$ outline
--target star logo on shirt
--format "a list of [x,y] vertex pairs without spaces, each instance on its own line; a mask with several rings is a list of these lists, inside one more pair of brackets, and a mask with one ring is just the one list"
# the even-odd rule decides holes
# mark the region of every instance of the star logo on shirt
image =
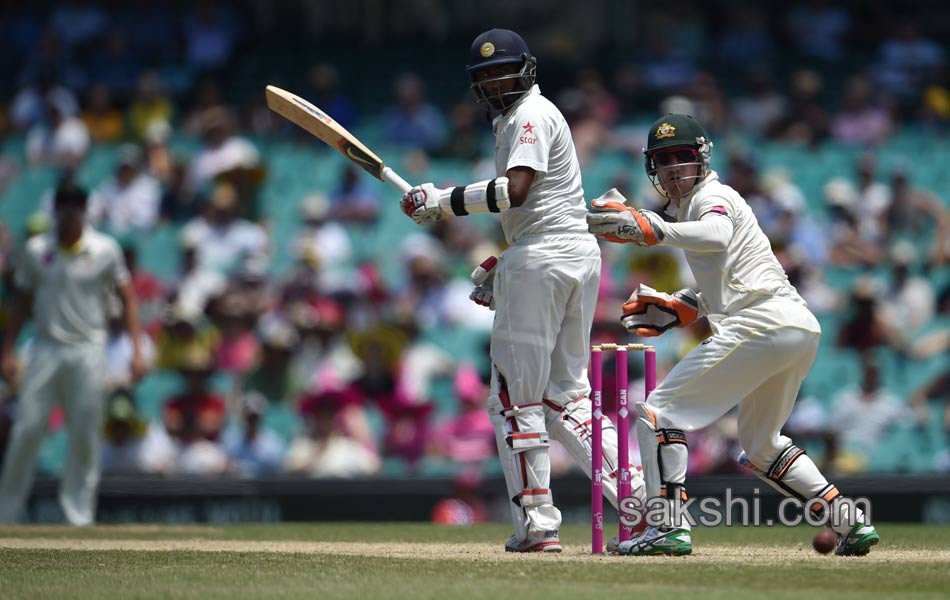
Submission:
[[529,134],[533,134],[533,130],[534,126],[529,122],[527,124],[522,126],[525,131],[525,133]]

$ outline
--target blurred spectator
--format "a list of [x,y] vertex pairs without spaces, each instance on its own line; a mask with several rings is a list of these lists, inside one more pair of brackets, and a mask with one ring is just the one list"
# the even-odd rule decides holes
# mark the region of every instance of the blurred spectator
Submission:
[[898,165],[891,174],[890,191],[890,203],[881,216],[881,221],[887,240],[892,241],[897,236],[905,235],[917,239],[924,235],[935,225],[938,231],[934,238],[939,237],[939,230],[950,218],[950,210],[943,207],[938,199],[927,190],[912,186],[907,165]]
[[238,41],[241,30],[241,24],[230,5],[209,0],[199,0],[190,5],[190,11],[183,23],[186,48],[186,59],[189,65],[199,71],[209,69],[213,70],[223,67],[231,57]]
[[91,43],[104,34],[109,24],[109,15],[105,8],[97,3],[87,0],[65,0],[56,4],[49,18],[49,26],[55,32],[69,50],[79,49],[83,46]]
[[693,103],[694,107],[692,114],[702,121],[714,135],[723,129],[727,116],[727,100],[719,88],[718,83],[714,75],[707,71],[698,71],[694,77],[690,85],[686,90],[687,95]]
[[696,69],[694,62],[679,48],[675,46],[669,38],[666,32],[655,32],[649,36],[647,53],[640,62],[641,80],[645,87],[662,94],[675,93],[684,89],[692,82],[695,75]]
[[[90,60],[90,66],[88,70],[89,79],[96,85],[103,85],[125,97],[135,88],[142,66],[137,57],[131,50],[129,36],[132,32],[112,27],[97,44]],[[139,31],[139,27],[132,31]]]
[[494,431],[485,407],[488,393],[475,368],[470,365],[460,365],[455,374],[453,385],[453,391],[459,406],[452,417],[435,427],[431,441],[431,452],[447,459],[459,465],[473,465],[481,467],[496,456]]
[[218,442],[226,416],[226,406],[223,400],[208,389],[209,379],[213,372],[212,356],[205,349],[194,347],[180,355],[178,370],[185,380],[184,392],[167,400],[163,412],[163,421],[176,446],[176,471],[186,475],[222,475],[228,467],[227,454]]
[[244,373],[250,370],[256,361],[259,349],[259,343],[253,329],[257,316],[245,295],[233,291],[229,291],[222,296],[214,300],[209,307],[209,312],[220,333],[220,343],[215,354],[215,367],[226,372]]
[[899,325],[896,332],[906,341],[915,336],[934,317],[936,304],[936,295],[933,285],[925,278],[915,274],[918,255],[914,245],[908,241],[904,240],[892,246],[889,255],[892,274],[890,284],[885,292],[887,301],[883,303],[881,313],[885,320]]
[[921,122],[930,134],[945,135],[950,125],[950,69],[946,65],[927,84],[923,91],[919,110]]
[[884,240],[884,231],[882,227],[882,218],[891,202],[890,192],[887,186],[876,181],[876,157],[865,153],[857,163],[857,186],[842,178],[834,178],[824,185],[825,198],[831,210],[832,227],[831,236],[832,247],[830,256],[833,265],[848,266],[857,263],[872,266],[877,264],[884,258],[881,250]]
[[210,299],[224,292],[228,282],[224,275],[201,264],[198,257],[200,231],[196,230],[183,231],[179,238],[180,260],[180,268],[169,290],[169,300],[181,307],[189,314],[202,314],[205,310]]
[[312,98],[307,98],[334,118],[334,120],[348,130],[352,131],[356,124],[357,114],[352,102],[340,89],[338,69],[330,63],[317,63],[310,68],[308,75],[308,82],[313,93]]
[[330,202],[324,194],[314,193],[303,198],[300,204],[299,211],[301,226],[292,242],[293,252],[296,257],[307,262],[319,273],[320,278],[318,284],[320,288],[328,290],[343,288],[352,276],[352,250],[349,234],[341,224],[332,219]]
[[27,131],[42,123],[47,118],[48,110],[48,105],[57,105],[66,116],[75,116],[79,114],[79,102],[73,91],[63,85],[55,72],[45,72],[38,76],[36,83],[29,83],[19,90],[11,101],[10,108],[10,120],[15,131]]
[[298,299],[285,305],[285,315],[301,336],[301,344],[291,361],[292,378],[300,383],[303,389],[315,393],[328,388],[344,388],[363,374],[363,366],[347,339],[347,325],[344,310],[340,303],[330,298],[317,298],[309,300]]
[[375,222],[379,213],[379,196],[373,187],[365,185],[362,172],[351,163],[347,163],[342,172],[339,186],[331,193],[330,200],[334,218],[345,223],[354,223],[367,225]]
[[848,10],[828,0],[812,0],[793,9],[788,15],[786,23],[789,38],[804,56],[829,61],[836,61],[843,58],[848,39],[854,25]]
[[221,108],[210,110],[204,113],[201,121],[203,146],[190,162],[187,178],[187,186],[191,193],[203,193],[217,177],[239,177],[241,171],[256,171],[260,166],[260,155],[256,147],[248,140],[235,134],[233,130],[235,123],[233,114],[228,110]]
[[885,91],[895,95],[906,105],[918,98],[923,86],[946,62],[946,50],[932,40],[923,37],[913,19],[905,16],[897,21],[893,36],[883,41],[879,49],[879,61],[875,68],[875,72],[878,83]]
[[732,107],[732,120],[740,129],[756,135],[764,135],[773,123],[777,122],[784,118],[788,109],[788,99],[776,89],[768,65],[760,63],[753,67],[745,79],[745,93],[734,100]]
[[814,146],[825,140],[829,134],[829,117],[820,100],[823,85],[820,75],[812,70],[805,69],[795,72],[792,79],[791,103],[788,110],[781,118],[770,125],[766,133],[769,138],[778,141],[804,144]]
[[833,428],[838,434],[837,451],[833,463],[835,471],[846,474],[855,474],[864,472],[869,468],[868,459],[875,449],[883,445],[887,436],[897,424],[905,420],[908,411],[899,398],[884,389],[880,384],[878,369],[872,360],[866,359],[862,363],[862,380],[860,386],[847,388],[838,393],[833,400],[834,412],[832,418]]
[[779,257],[791,283],[807,303],[810,310],[818,316],[827,315],[840,310],[843,304],[843,300],[840,293],[825,281],[825,271],[817,266],[809,260],[806,254],[797,249],[793,250]]
[[478,472],[474,470],[460,474],[454,481],[454,492],[451,497],[440,499],[432,509],[431,518],[432,523],[439,525],[472,525],[486,522],[488,518],[487,509],[479,497],[479,492],[482,488],[482,480]]
[[346,428],[340,425],[338,417],[344,405],[349,401],[342,391],[327,391],[308,398],[300,407],[306,421],[307,432],[293,440],[285,458],[284,467],[289,473],[318,478],[334,477],[341,478],[367,477],[377,474],[381,465],[378,456],[362,444],[352,438]]
[[295,329],[280,317],[264,315],[258,323],[258,334],[260,341],[260,359],[254,369],[247,374],[243,386],[245,393],[259,393],[271,404],[281,403],[296,406],[298,396],[303,390],[303,384],[296,379],[290,368],[291,360],[300,343],[299,337]]
[[721,22],[723,27],[718,33],[715,40],[717,53],[720,59],[728,63],[739,65],[746,65],[751,56],[761,60],[768,60],[771,54],[774,37],[769,29],[768,17],[759,5],[741,5],[725,5],[726,11]]
[[[180,44],[168,42],[177,39],[178,34],[176,30],[177,16],[173,14],[171,4],[157,3],[146,0],[134,0],[121,3],[115,7],[113,22],[115,27],[133,33],[130,37],[131,52],[138,56],[146,64],[167,64],[176,62]],[[142,27],[142,23],[147,23],[149,27]]]
[[104,430],[105,434],[102,451],[102,470],[105,475],[125,475],[148,474],[172,475],[174,469],[174,447],[171,439],[161,424],[144,420],[137,413],[133,398],[127,390],[120,389],[111,395],[107,403]]
[[204,215],[191,220],[183,229],[181,235],[196,244],[197,260],[201,268],[209,269],[224,273],[234,272],[245,260],[256,259],[266,262],[268,251],[268,235],[259,225],[237,217],[238,196],[235,187],[229,183],[218,183],[212,191]]
[[483,121],[479,117],[483,115],[470,100],[466,99],[457,103],[450,109],[449,118],[450,131],[446,141],[432,152],[433,157],[455,159],[477,162],[482,157],[485,138]]
[[177,441],[185,443],[198,439],[216,441],[221,432],[226,414],[226,407],[224,401],[208,389],[208,383],[214,368],[211,355],[201,348],[190,348],[182,355],[177,369],[185,381],[185,388],[182,393],[167,399],[163,412],[163,420],[168,431]]
[[276,474],[282,466],[284,445],[280,437],[266,426],[262,420],[267,408],[267,400],[262,395],[254,393],[246,393],[242,396],[241,425],[228,428],[223,435],[223,444],[238,476],[251,478]]
[[81,119],[68,113],[68,109],[60,103],[49,101],[46,106],[46,118],[32,127],[26,135],[26,155],[31,164],[49,164],[66,167],[74,167],[81,163],[89,149],[90,143],[89,131]]
[[142,74],[139,80],[136,93],[128,108],[128,120],[131,133],[135,140],[146,141],[149,130],[159,124],[170,125],[174,114],[174,106],[164,90],[163,82],[157,72],[149,71]]
[[124,115],[113,103],[110,88],[103,84],[99,84],[90,88],[87,94],[87,105],[81,117],[87,128],[93,142],[100,143],[114,143],[119,141],[124,137],[125,129]]
[[[932,420],[930,407],[931,403],[936,404],[941,409],[938,414],[944,444],[950,443],[950,371],[943,371],[914,391],[909,403],[915,414],[915,420],[918,428],[926,428]],[[950,472],[950,446],[947,446],[936,458],[935,466],[938,471],[945,473]],[[926,431],[921,431],[920,435],[926,435]]]
[[893,328],[896,324],[892,324],[883,317],[880,307],[881,287],[874,279],[863,277],[856,280],[853,286],[851,297],[846,308],[848,313],[838,333],[836,344],[839,347],[853,350],[864,356],[877,347],[891,344],[896,338]]
[[418,461],[424,453],[428,442],[428,420],[433,407],[429,398],[410,395],[401,377],[406,372],[400,368],[400,360],[411,336],[406,334],[408,327],[397,328],[385,325],[380,325],[353,339],[354,351],[365,367],[361,377],[355,381],[353,389],[366,401],[378,407],[387,420],[383,443],[383,455],[400,458],[410,471],[414,471]]
[[208,114],[226,112],[230,109],[224,101],[220,83],[215,75],[207,73],[200,77],[193,91],[193,100],[189,104],[189,109],[181,120],[180,129],[183,134],[196,137],[203,135]]
[[151,230],[158,224],[161,199],[161,190],[159,182],[143,170],[143,155],[140,148],[131,144],[125,144],[118,149],[114,176],[95,189],[90,199],[90,221],[97,225],[104,224],[114,233]]
[[168,306],[162,320],[162,326],[156,340],[156,367],[160,369],[176,369],[182,367],[186,358],[198,354],[213,356],[220,341],[220,337],[216,329],[204,318],[203,313],[194,311],[191,307],[175,302]]
[[894,127],[892,116],[887,108],[876,102],[873,96],[872,83],[868,76],[858,75],[850,78],[846,84],[841,111],[834,117],[831,127],[834,139],[842,143],[866,146],[876,145],[885,141],[892,135]]
[[401,290],[397,299],[397,311],[411,316],[424,331],[445,324],[451,311],[447,301],[447,277],[444,251],[438,241],[425,234],[413,234],[404,240],[402,252],[402,263],[405,267],[405,287]]
[[437,107],[427,102],[425,95],[425,86],[419,75],[407,74],[399,77],[395,84],[395,104],[385,111],[382,118],[382,128],[385,141],[396,145],[422,149],[427,151],[433,150],[443,143],[446,136],[446,127],[443,116]]

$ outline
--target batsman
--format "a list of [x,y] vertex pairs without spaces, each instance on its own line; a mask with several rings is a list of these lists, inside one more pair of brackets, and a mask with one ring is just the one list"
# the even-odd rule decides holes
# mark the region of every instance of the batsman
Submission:
[[[494,115],[492,126],[496,139],[496,179],[445,190],[426,183],[410,190],[401,201],[402,210],[421,226],[439,220],[447,212],[459,217],[477,213],[499,213],[508,247],[501,257],[488,259],[472,274],[476,287],[471,299],[495,309],[491,339],[492,379],[488,408],[507,485],[515,531],[504,547],[511,552],[561,552],[558,532],[562,517],[552,500],[549,450],[550,438],[562,443],[578,465],[591,475],[591,407],[587,368],[590,335],[602,263],[597,241],[587,230],[581,174],[569,127],[558,109],[542,95],[535,82],[537,62],[522,38],[511,30],[493,29],[478,36],[471,47],[467,69],[477,101]],[[617,435],[614,427],[605,417],[604,424],[604,495],[617,507]],[[633,469],[630,487],[635,498],[645,499],[642,477]]]
[[858,508],[852,515],[835,485],[827,481],[808,455],[780,432],[792,410],[798,391],[816,356],[821,332],[819,324],[785,274],[748,204],[734,189],[720,182],[709,166],[713,146],[702,126],[689,115],[669,114],[657,120],[649,130],[645,153],[647,174],[658,193],[668,201],[664,209],[672,223],[652,211],[631,209],[616,189],[593,201],[587,220],[591,232],[607,240],[644,246],[664,245],[682,249],[698,287],[665,294],[640,284],[623,306],[621,321],[628,332],[643,336],[656,336],[706,315],[714,334],[691,351],[664,379],[645,403],[637,404],[637,433],[650,507],[658,497],[663,519],[632,540],[618,544],[619,555],[691,554],[692,546],[688,521],[677,522],[674,506],[686,500],[685,480],[688,450],[686,432],[706,427],[738,404],[738,438],[743,450],[738,461],[782,494],[802,500],[806,510],[816,511],[838,535],[837,555],[865,555],[880,537]]

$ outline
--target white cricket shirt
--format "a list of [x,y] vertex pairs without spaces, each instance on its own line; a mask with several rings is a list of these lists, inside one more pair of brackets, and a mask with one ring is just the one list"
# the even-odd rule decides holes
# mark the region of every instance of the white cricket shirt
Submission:
[[106,322],[107,295],[116,286],[124,285],[131,279],[121,251],[115,240],[86,226],[74,253],[59,249],[55,231],[29,239],[16,271],[15,282],[18,288],[32,291],[34,295],[33,312],[36,339],[74,345],[93,343],[104,344],[107,337]]
[[504,176],[508,169],[519,166],[530,167],[537,172],[524,204],[501,213],[502,226],[508,243],[513,244],[525,236],[558,233],[587,234],[586,215],[587,209],[582,186],[581,173],[569,127],[559,110],[540,93],[539,87],[535,85],[513,105],[507,114],[497,116],[492,123],[496,139],[496,172],[499,177]]
[[[675,215],[679,223],[700,221],[704,217],[730,219],[732,234],[725,251],[700,251],[683,248],[687,261],[696,280],[707,316],[714,322],[760,300],[771,297],[783,297],[805,306],[805,302],[790,283],[785,272],[772,251],[770,242],[761,229],[753,212],[743,198],[732,188],[719,182],[715,171],[709,171],[692,196],[677,209],[671,204],[668,212],[676,211]],[[668,234],[664,244],[682,248],[676,240],[680,236]],[[691,240],[684,237],[681,244],[688,246]],[[676,230],[676,224],[670,224],[670,230]]]

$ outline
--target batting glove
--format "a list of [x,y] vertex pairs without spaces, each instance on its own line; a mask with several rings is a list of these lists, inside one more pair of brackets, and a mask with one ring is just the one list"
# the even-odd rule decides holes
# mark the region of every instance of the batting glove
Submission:
[[495,310],[493,291],[493,279],[498,260],[495,256],[491,256],[480,263],[481,264],[471,273],[471,279],[475,287],[470,295],[470,299],[477,304],[488,307],[491,310]]
[[672,328],[688,326],[700,316],[700,305],[697,293],[687,287],[672,294],[659,292],[641,283],[623,306],[621,323],[629,333],[645,337],[658,336]]
[[400,205],[403,212],[419,225],[430,225],[442,219],[443,211],[440,205],[440,198],[451,191],[437,188],[431,183],[426,183],[410,189],[402,199]]
[[625,204],[626,200],[616,189],[612,189],[592,201],[591,210],[586,217],[590,233],[613,242],[624,243],[634,243],[640,246],[653,246],[661,243],[665,236],[665,224],[661,217],[652,211],[641,209],[639,211]]

